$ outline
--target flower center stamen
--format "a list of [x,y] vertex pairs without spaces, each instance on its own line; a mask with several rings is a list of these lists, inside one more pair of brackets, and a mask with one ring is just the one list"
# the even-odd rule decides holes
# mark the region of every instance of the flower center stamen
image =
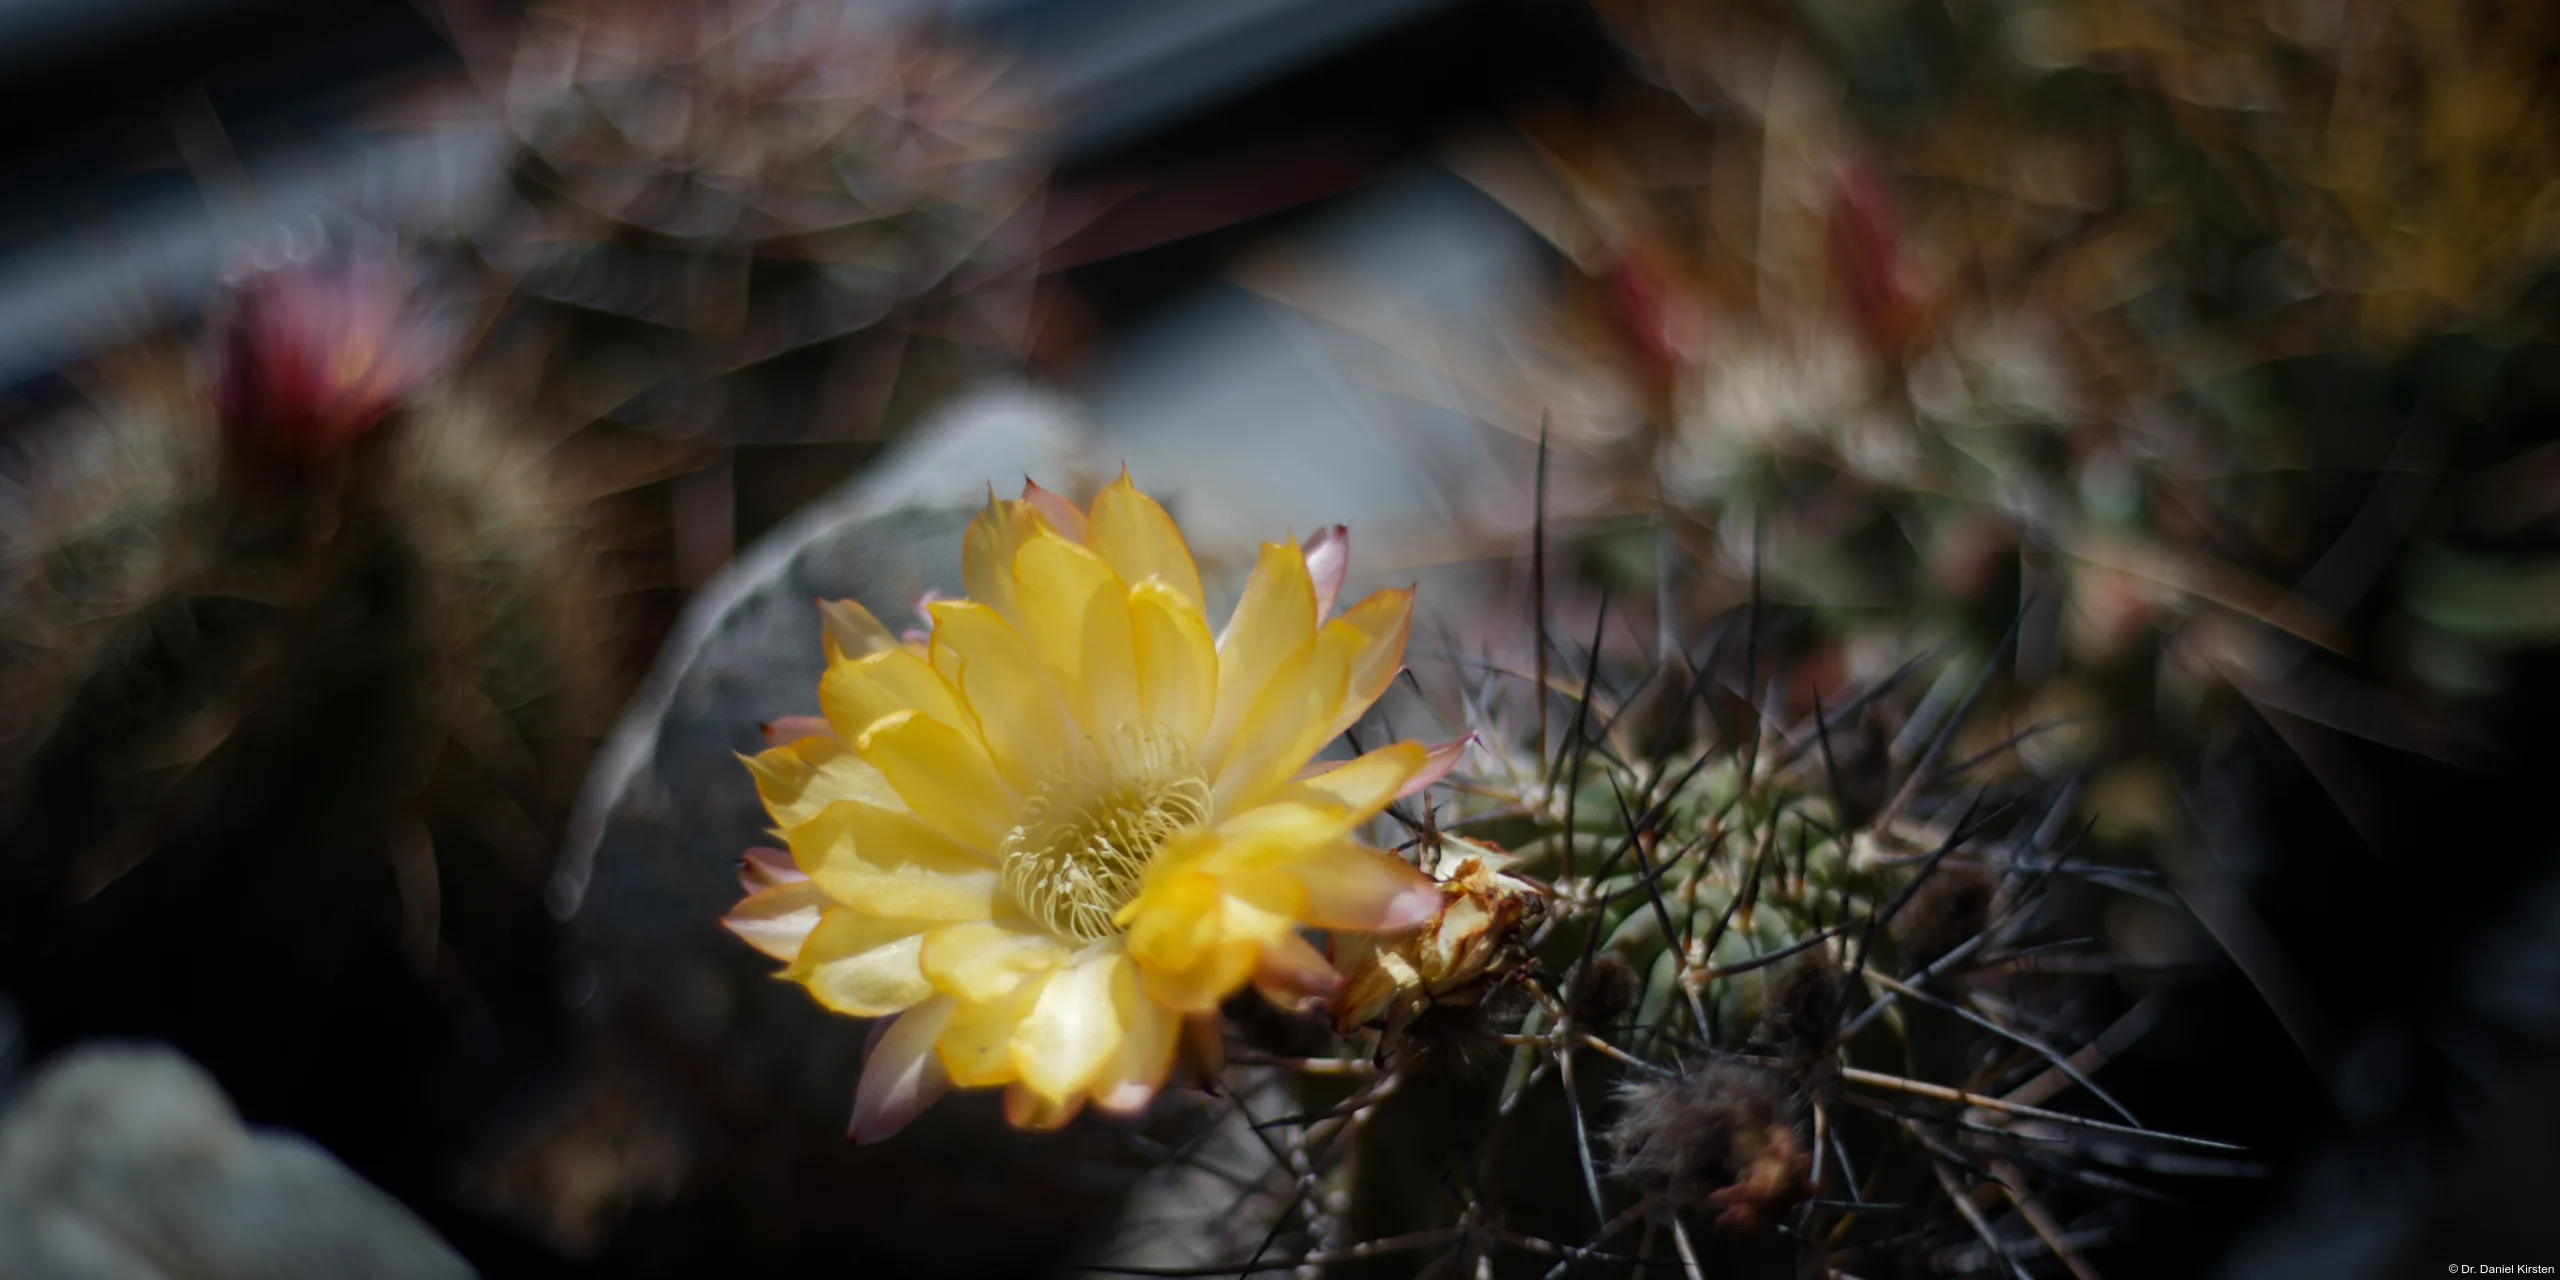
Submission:
[[1170,728],[1151,721],[1125,723],[1106,734],[1084,736],[1025,802],[1021,819],[1000,845],[1002,883],[1020,908],[1059,936],[1087,943],[1118,934],[1113,916],[1138,893],[1145,872],[1166,836],[1208,822],[1213,793],[1188,744]]

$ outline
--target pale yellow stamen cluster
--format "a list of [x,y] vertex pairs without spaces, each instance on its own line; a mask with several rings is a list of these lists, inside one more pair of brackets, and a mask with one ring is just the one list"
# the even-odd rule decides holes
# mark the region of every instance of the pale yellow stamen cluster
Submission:
[[1189,745],[1168,727],[1150,720],[1122,724],[1108,734],[1083,737],[1024,803],[1019,821],[999,848],[1003,884],[1021,911],[1059,935],[1090,943],[1120,933],[1113,917],[1139,893],[1145,872],[1165,838],[1178,831],[1205,826],[1212,812],[1212,790]]

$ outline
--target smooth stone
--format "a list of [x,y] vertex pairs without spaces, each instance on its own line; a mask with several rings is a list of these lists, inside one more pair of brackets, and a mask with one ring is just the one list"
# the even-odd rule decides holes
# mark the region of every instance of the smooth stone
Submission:
[[82,1047],[58,1056],[32,1081],[0,1124],[0,1275],[87,1280],[292,1280],[361,1276],[397,1280],[441,1280],[474,1276],[474,1270],[409,1210],[300,1135],[248,1129],[208,1074],[172,1050],[146,1044]]

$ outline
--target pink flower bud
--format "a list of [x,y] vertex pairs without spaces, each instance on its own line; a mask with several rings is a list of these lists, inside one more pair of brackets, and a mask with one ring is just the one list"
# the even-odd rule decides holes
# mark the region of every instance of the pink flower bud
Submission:
[[1831,261],[1853,319],[1868,341],[1884,351],[1899,351],[1918,333],[1922,312],[1906,277],[1901,255],[1901,220],[1888,179],[1871,163],[1855,161],[1842,166],[1829,215],[1827,231]]
[[405,280],[387,263],[365,260],[331,268],[293,267],[253,276],[237,288],[223,342],[217,397],[222,432],[234,454],[261,464],[301,469],[340,452],[373,431],[397,404],[435,371],[441,352],[411,309]]

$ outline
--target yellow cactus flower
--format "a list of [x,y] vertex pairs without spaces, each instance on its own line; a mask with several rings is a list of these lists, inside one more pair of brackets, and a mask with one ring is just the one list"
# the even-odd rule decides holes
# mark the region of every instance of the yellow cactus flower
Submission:
[[824,605],[829,664],[817,692],[825,723],[778,721],[769,735],[803,734],[747,761],[787,851],[751,851],[744,875],[751,894],[726,921],[829,1009],[882,1023],[857,1088],[853,1137],[885,1138],[951,1087],[1005,1087],[1008,1118],[1028,1129],[1061,1126],[1087,1103],[1121,1115],[1140,1109],[1163,1085],[1185,1031],[1249,981],[1282,1001],[1329,993],[1339,979],[1299,929],[1397,932],[1437,912],[1441,890],[1404,861],[1357,843],[1356,832],[1393,800],[1444,773],[1452,754],[1401,742],[1340,763],[1308,764],[1372,704],[1398,670],[1409,627],[1411,591],[1381,591],[1326,620],[1343,578],[1346,543],[1338,526],[1307,543],[1264,544],[1234,615],[1213,642],[1195,562],[1172,520],[1123,475],[1083,510],[1033,484],[1020,501],[990,501],[963,539],[965,599],[929,602],[932,629],[919,650],[850,602]]

